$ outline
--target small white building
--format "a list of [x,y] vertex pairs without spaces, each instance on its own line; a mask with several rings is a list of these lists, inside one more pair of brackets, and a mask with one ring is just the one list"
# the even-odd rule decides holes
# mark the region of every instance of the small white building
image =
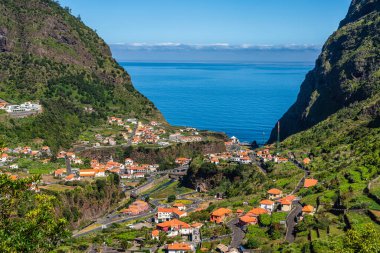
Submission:
[[275,205],[276,204],[272,201],[267,199],[266,200],[262,200],[260,203],[260,207],[270,212],[273,212]]
[[4,153],[1,155],[0,161],[2,162],[6,162],[10,159],[8,154]]
[[13,164],[8,167],[11,169],[18,169],[19,168],[18,164]]

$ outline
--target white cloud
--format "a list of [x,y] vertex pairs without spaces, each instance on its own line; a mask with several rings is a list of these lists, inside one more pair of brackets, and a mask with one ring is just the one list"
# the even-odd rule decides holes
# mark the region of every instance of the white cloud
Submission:
[[132,43],[112,43],[111,47],[123,50],[127,50],[138,51],[142,50],[153,51],[176,51],[185,50],[189,51],[193,50],[214,51],[242,50],[320,50],[321,46],[319,45],[297,44],[272,45],[268,45],[262,44],[263,45],[242,44],[234,45],[227,43],[198,44],[190,44],[170,42],[151,43],[139,42]]

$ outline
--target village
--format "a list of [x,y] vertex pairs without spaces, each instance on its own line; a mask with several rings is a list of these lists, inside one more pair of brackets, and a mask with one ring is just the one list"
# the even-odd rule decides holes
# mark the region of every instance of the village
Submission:
[[124,119],[120,117],[110,116],[112,117],[108,117],[107,123],[104,127],[91,129],[82,134],[80,138],[81,141],[74,146],[80,148],[97,148],[117,146],[127,146],[134,145],[143,146],[166,147],[172,144],[178,143],[199,142],[207,139],[208,137],[203,136],[196,128],[174,128],[155,121],[142,121],[135,118],[130,118]]
[[[312,188],[318,184],[317,179],[303,177],[293,191],[289,192],[276,188],[267,189],[265,196],[254,205],[244,201],[241,206],[227,207],[217,207],[224,200],[222,195],[212,196],[197,189],[189,189],[179,194],[167,190],[185,175],[191,161],[192,157],[178,157],[175,161],[176,169],[170,170],[160,170],[159,164],[140,164],[127,156],[122,163],[115,161],[111,158],[104,162],[82,158],[74,152],[61,150],[56,156],[53,164],[51,160],[51,149],[47,146],[43,146],[38,149],[33,149],[28,146],[12,148],[1,148],[0,169],[14,180],[36,173],[42,174],[41,180],[32,184],[30,190],[38,192],[43,189],[52,189],[58,187],[64,187],[76,181],[88,181],[104,178],[111,174],[116,174],[120,179],[123,190],[132,201],[126,208],[116,211],[96,224],[76,232],[74,236],[78,238],[109,228],[113,223],[130,224],[127,229],[132,230],[144,227],[150,231],[150,240],[167,242],[160,247],[159,252],[179,253],[186,252],[194,252],[197,248],[204,252],[247,252],[241,244],[245,234],[252,226],[263,227],[266,223],[265,219],[277,219],[281,230],[288,236],[288,231],[292,230],[297,222],[301,222],[304,217],[315,213],[315,208],[310,205],[301,206],[299,202],[300,198],[296,193],[301,188]],[[290,159],[278,155],[269,148],[261,148],[257,150],[253,150],[241,144],[235,136],[225,142],[226,152],[204,155],[204,161],[222,167],[226,164],[259,165],[266,162],[272,162],[277,164],[290,163]],[[134,120],[123,121],[115,117],[111,117],[108,124],[116,124],[126,129],[132,136],[132,143],[155,143],[162,139],[158,136],[165,134],[165,130],[153,122],[147,125]],[[189,137],[197,136],[193,128],[169,135],[168,141],[189,141]],[[141,249],[141,241],[136,241],[132,244],[135,249]],[[306,157],[301,163],[306,165],[312,161]],[[164,192],[163,196],[154,197],[156,192]],[[192,134],[184,139],[184,132]],[[39,170],[43,167],[48,167],[53,165],[50,169]],[[27,169],[36,166],[40,169],[33,168]]]

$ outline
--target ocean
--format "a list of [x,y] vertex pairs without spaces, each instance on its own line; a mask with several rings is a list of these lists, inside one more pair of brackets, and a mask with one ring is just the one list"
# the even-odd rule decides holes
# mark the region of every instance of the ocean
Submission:
[[188,126],[221,132],[225,132],[228,136],[235,136],[242,141],[249,142],[255,140],[261,143],[267,142],[271,130],[278,120],[294,102],[306,73],[313,68],[314,62],[280,63],[231,64],[211,63],[142,63],[122,62],[121,64],[131,76],[135,88],[150,99],[163,114],[166,119],[170,124],[178,126]]

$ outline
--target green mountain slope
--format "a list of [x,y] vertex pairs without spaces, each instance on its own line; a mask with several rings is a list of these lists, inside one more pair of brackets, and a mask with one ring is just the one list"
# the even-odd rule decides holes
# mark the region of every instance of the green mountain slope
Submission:
[[[36,117],[20,120],[9,120],[1,118],[0,132],[3,142],[23,142],[28,139],[39,137],[45,139],[48,144],[57,147],[67,145],[74,140],[80,131],[90,125],[94,125],[108,115],[121,114],[134,117],[153,119],[163,121],[163,117],[149,100],[133,88],[129,75],[113,59],[109,48],[105,43],[96,33],[70,14],[68,9],[64,9],[56,2],[49,0],[2,0],[0,4],[0,98],[12,103],[19,103],[31,100],[41,102],[44,108],[44,113]],[[86,112],[85,107],[94,109],[93,113]]]
[[[347,208],[379,208],[379,203],[369,200],[365,191],[369,181],[377,176],[380,171],[380,9],[380,1],[376,0],[366,1],[358,1],[354,0],[345,19],[341,22],[340,27],[328,40],[317,62],[316,68],[310,73],[303,84],[297,101],[281,120],[283,131],[283,137],[295,130],[287,128],[286,122],[292,121],[290,114],[299,109],[300,98],[305,99],[306,89],[313,98],[308,100],[308,106],[299,119],[305,124],[300,127],[313,126],[307,130],[293,135],[284,140],[282,144],[284,153],[293,152],[301,161],[303,157],[309,156],[313,161],[310,166],[312,175],[324,183],[323,191],[308,193],[314,196],[313,201],[319,198],[319,202],[310,204],[322,204],[340,206]],[[311,75],[316,83],[310,82]]]
[[[362,101],[379,93],[380,89],[380,72],[379,68],[380,56],[380,1],[376,0],[369,0],[365,1],[353,0],[347,15],[341,22],[338,30],[330,36],[325,44],[313,70],[308,73],[302,85],[296,101],[283,116],[280,120],[281,124],[281,129],[280,136],[283,139],[293,134],[309,128],[314,125],[322,121],[339,110],[356,102]],[[276,129],[273,129],[269,142],[273,142],[277,136]]]

